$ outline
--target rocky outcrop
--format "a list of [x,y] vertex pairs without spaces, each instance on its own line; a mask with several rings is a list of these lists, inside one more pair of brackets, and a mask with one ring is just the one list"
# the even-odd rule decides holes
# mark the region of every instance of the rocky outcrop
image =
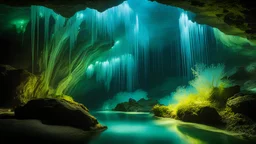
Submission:
[[228,87],[223,89],[215,88],[214,87],[213,92],[210,98],[211,101],[216,103],[219,107],[225,107],[226,105],[226,103],[228,99],[229,98],[240,92],[240,87],[239,85],[235,85],[235,86]]
[[169,5],[175,6],[194,12],[196,15],[195,20],[196,22],[209,25],[213,27],[216,27],[225,33],[231,35],[235,35],[248,38],[249,39],[255,43],[256,41],[256,27],[252,24],[256,22],[256,18],[254,14],[256,10],[254,6],[253,5],[252,1],[248,0],[239,1],[225,0],[220,1],[218,0],[206,0],[208,1],[200,0],[182,0],[184,1],[176,0],[151,0],[153,1],[157,1],[157,2]]
[[256,123],[251,119],[247,116],[243,114],[239,113],[237,113],[233,112],[231,108],[229,107],[226,108],[221,112],[221,116],[224,123],[226,124],[225,127],[226,130],[234,132],[239,133],[245,137],[255,137],[256,135]]
[[142,106],[138,104],[135,100],[130,98],[129,101],[130,102],[125,102],[118,104],[117,105],[114,109],[115,111],[119,111],[132,112],[137,112],[142,111]]
[[35,75],[32,74],[25,70],[20,69],[16,69],[10,66],[6,65],[0,65],[0,107],[14,107],[22,103],[22,97],[24,97],[33,93],[33,88],[29,88],[29,86],[34,86],[34,83],[35,85],[37,79]]
[[254,95],[243,95],[241,96],[235,96],[230,98],[227,103],[227,106],[231,108],[234,113],[239,113],[244,115],[247,116],[255,121],[256,121],[256,117],[255,113],[256,109],[256,96]]
[[198,110],[196,110],[192,108],[180,109],[178,109],[177,114],[177,118],[183,121],[190,122],[205,124],[210,125],[221,125],[222,123],[221,117],[215,108],[208,106],[201,106],[203,107],[198,106],[196,109]]
[[125,102],[118,104],[117,105],[114,109],[114,111],[118,111],[133,112],[150,112],[154,105],[158,104],[159,103],[155,100],[149,99],[147,100],[143,98],[136,102],[135,100],[130,98],[129,101],[130,102]]
[[238,86],[234,86],[232,87],[226,88],[219,92],[219,89],[214,89],[213,97],[211,95],[211,102],[204,105],[200,105],[200,103],[194,104],[183,105],[179,105],[179,107],[165,106],[156,105],[153,109],[154,116],[166,117],[178,119],[186,122],[190,122],[204,124],[213,126],[237,133],[238,133],[247,138],[249,137],[254,138],[256,137],[256,118],[255,114],[256,108],[256,95],[250,92],[239,91],[240,87]]
[[56,125],[69,126],[81,129],[88,131],[89,130],[103,130],[107,127],[100,125],[96,118],[91,115],[86,107],[81,104],[74,102],[67,101],[63,99],[51,99],[45,98],[47,99],[37,99],[29,101],[26,105],[19,107],[15,109],[15,118],[18,119],[34,119],[41,120],[43,123],[52,125]]

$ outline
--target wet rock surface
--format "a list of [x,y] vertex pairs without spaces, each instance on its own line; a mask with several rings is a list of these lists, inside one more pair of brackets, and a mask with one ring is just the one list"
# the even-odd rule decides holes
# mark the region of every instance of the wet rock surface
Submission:
[[221,117],[215,108],[207,106],[202,106],[204,107],[199,107],[199,110],[196,111],[192,109],[184,109],[186,110],[180,109],[178,110],[177,115],[178,119],[182,120],[182,121],[198,123],[210,125],[220,125],[222,124]]
[[57,99],[47,98],[45,99],[38,99],[29,101],[26,105],[19,107],[15,109],[15,118],[18,119],[34,119],[41,120],[44,124],[57,125],[65,126],[69,126],[85,130],[87,131],[92,130],[102,130],[106,129],[106,126],[102,126],[97,120],[96,118],[91,115],[86,107],[85,107],[81,104],[73,102],[70,102],[63,99]]

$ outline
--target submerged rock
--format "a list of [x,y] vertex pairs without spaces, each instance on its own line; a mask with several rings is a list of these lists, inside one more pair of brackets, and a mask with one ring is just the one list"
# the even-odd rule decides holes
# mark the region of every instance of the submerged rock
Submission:
[[190,108],[178,109],[177,114],[177,118],[183,121],[189,122],[193,122],[198,123],[210,125],[221,125],[222,123],[221,117],[215,108],[208,106],[198,106],[194,108]]
[[131,98],[130,97],[129,102],[125,102],[118,104],[117,105],[113,110],[116,111],[134,112],[150,112],[152,109],[154,105],[158,104],[159,103],[155,100],[149,99],[147,100],[143,98],[136,102],[136,100],[135,100]]
[[244,95],[240,96],[235,96],[230,98],[227,102],[227,106],[231,108],[233,112],[238,113],[239,113],[243,114],[256,121],[256,117],[255,113],[256,109],[256,96],[254,95]]
[[89,130],[102,130],[106,129],[106,126],[102,126],[97,120],[96,118],[91,115],[86,107],[81,104],[64,100],[65,99],[53,99],[47,98],[45,99],[37,99],[29,101],[26,105],[22,106],[19,107],[15,109],[15,117],[18,119],[37,119],[42,121],[43,123],[48,124],[55,125],[70,126],[88,131]]

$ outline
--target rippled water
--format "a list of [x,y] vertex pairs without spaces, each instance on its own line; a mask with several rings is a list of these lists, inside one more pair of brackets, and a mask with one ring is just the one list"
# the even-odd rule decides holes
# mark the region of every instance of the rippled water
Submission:
[[247,141],[240,138],[240,136],[223,131],[210,127],[202,125],[181,122],[176,120],[160,118],[154,118],[151,114],[145,113],[133,113],[111,112],[94,112],[93,114],[99,121],[101,123],[108,126],[108,129],[92,140],[89,144],[162,144],[224,144],[250,144],[254,142],[250,141]]

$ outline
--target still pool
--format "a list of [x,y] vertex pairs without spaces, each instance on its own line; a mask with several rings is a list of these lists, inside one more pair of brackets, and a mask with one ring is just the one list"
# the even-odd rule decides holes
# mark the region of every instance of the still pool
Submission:
[[93,112],[92,114],[98,119],[101,124],[108,126],[108,129],[93,139],[88,143],[93,144],[250,144],[254,142],[250,141],[247,141],[240,138],[241,136],[223,131],[215,128],[197,124],[187,123],[182,122],[175,120],[164,118],[157,118],[148,113],[138,113],[130,112],[132,113],[114,112]]

